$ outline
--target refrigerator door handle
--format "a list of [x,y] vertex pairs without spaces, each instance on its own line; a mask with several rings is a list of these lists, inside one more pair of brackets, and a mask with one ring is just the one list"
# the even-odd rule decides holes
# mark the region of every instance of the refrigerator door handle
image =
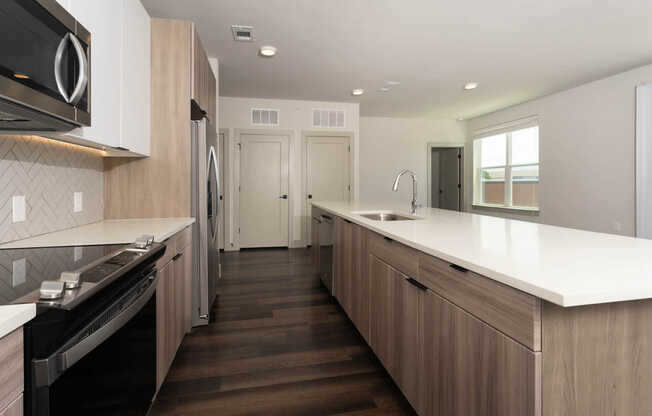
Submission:
[[[211,204],[214,204],[215,208],[214,216],[216,217],[215,220],[216,222],[220,212],[219,203],[218,197],[220,193],[219,178],[219,174],[215,149],[212,145],[209,150],[208,167],[209,173],[212,167],[214,171],[214,178],[216,185],[216,192],[212,197]],[[217,226],[213,233],[212,236],[213,241],[216,241],[218,233]]]

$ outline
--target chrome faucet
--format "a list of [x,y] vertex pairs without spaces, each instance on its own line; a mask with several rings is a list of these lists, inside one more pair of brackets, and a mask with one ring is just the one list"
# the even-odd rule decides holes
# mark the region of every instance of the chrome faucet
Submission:
[[416,210],[421,206],[417,204],[417,181],[416,174],[412,171],[407,169],[403,169],[397,176],[394,182],[392,190],[397,193],[398,189],[399,183],[401,177],[405,174],[409,174],[412,178],[413,184],[413,194],[411,204],[411,214],[416,214]]

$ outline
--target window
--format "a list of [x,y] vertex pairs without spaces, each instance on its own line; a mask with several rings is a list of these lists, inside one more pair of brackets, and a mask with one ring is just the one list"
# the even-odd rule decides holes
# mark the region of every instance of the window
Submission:
[[479,138],[474,141],[474,205],[510,208],[514,209],[535,210],[539,208],[539,130],[538,126],[531,126]]

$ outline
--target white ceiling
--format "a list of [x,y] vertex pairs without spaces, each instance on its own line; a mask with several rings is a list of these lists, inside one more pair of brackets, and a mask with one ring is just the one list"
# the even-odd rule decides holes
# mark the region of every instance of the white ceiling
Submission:
[[[218,57],[220,62],[220,95],[227,96],[317,100],[361,103],[361,116],[371,116],[465,118],[485,113],[652,62],[652,0],[273,0],[142,0],[152,16],[194,20],[209,55]],[[230,28],[232,24],[254,25],[255,42],[250,43],[234,42]],[[280,52],[273,59],[257,57],[258,47],[268,44],[276,46]],[[402,82],[386,94],[377,91],[388,80]],[[464,92],[461,87],[468,81],[478,81],[481,87],[472,92]],[[365,88],[363,97],[351,97],[352,88]]]

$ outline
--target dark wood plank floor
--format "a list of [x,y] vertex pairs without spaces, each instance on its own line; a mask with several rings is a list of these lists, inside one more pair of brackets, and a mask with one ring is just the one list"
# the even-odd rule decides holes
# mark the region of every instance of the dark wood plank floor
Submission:
[[150,414],[155,415],[357,415],[415,415],[412,409],[341,309],[311,271],[311,258],[307,249],[266,249],[227,253],[223,257],[223,276],[210,325],[195,330],[186,336]]

